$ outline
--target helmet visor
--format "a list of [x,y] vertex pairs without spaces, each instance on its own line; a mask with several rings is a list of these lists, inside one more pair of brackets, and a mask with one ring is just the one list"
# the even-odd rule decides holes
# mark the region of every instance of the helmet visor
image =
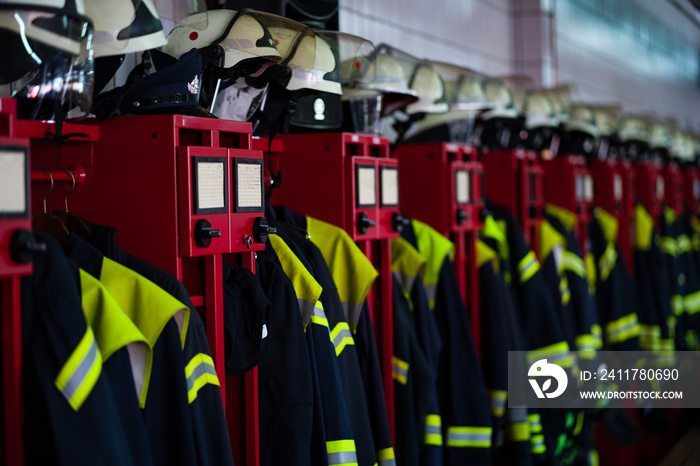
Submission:
[[66,111],[79,106],[85,113],[89,112],[92,100],[93,76],[92,28],[88,19],[42,11],[12,10],[0,10],[0,42],[4,45],[0,49],[0,60],[8,65],[0,68],[0,96],[18,98],[21,119],[52,119],[57,104]]

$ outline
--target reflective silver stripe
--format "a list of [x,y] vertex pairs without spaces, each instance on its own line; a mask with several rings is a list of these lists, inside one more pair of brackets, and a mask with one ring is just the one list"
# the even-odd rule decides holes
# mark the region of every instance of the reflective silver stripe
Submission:
[[379,461],[379,466],[396,466],[396,462],[395,458],[390,458],[392,459],[380,460]]
[[393,371],[393,377],[403,384],[406,384],[408,375],[409,367],[408,363],[405,362],[396,357],[392,357]]
[[355,451],[343,451],[345,452],[328,453],[328,460],[329,466],[332,466],[348,464],[358,464],[357,456]]
[[469,447],[473,446],[490,447],[492,434],[490,428],[488,428],[488,432],[463,432],[455,431],[450,428],[447,434],[447,446],[458,446]]
[[403,289],[409,292],[411,291],[414,283],[415,283],[416,277],[394,271],[393,275],[396,279],[402,285]]
[[427,296],[430,303],[434,303],[436,298],[437,290],[437,284],[424,284],[424,288]]
[[314,313],[314,304],[310,302],[300,298],[298,298],[298,301],[304,327],[308,325],[311,320],[311,318]]
[[195,385],[195,381],[200,377],[205,374],[210,374],[217,378],[215,367],[208,363],[203,362],[196,366],[193,370],[189,377],[187,379],[187,384],[188,392],[193,389]]
[[342,343],[345,338],[348,338],[352,339],[352,334],[348,328],[341,328],[343,329],[339,329],[338,333],[334,335],[333,340],[332,340],[335,348],[337,349],[341,343]]
[[93,338],[87,353],[66,383],[62,390],[61,389],[63,395],[69,402],[73,397],[84,381],[97,359],[98,351],[97,341]]
[[613,243],[609,243],[605,251],[599,262],[600,269],[600,276],[602,280],[606,280],[613,269],[615,263],[617,259],[617,252]]
[[441,428],[439,425],[435,425],[427,424],[426,422],[425,430],[425,434],[428,435],[432,434],[433,435],[442,435]]
[[347,322],[350,324],[351,328],[356,328],[359,321],[362,310],[363,304],[352,303],[342,302],[343,309]]
[[564,269],[574,272],[582,278],[587,278],[587,273],[584,261],[579,257],[575,254],[567,251],[564,254]]

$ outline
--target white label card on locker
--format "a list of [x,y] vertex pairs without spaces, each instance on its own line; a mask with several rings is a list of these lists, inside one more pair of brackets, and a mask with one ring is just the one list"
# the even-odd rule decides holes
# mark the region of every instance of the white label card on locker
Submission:
[[216,209],[225,207],[225,174],[224,163],[216,162],[197,162],[197,209]]
[[664,198],[664,194],[665,188],[664,179],[660,176],[658,176],[656,180],[656,194],[658,199],[661,200]]
[[374,167],[364,167],[360,166],[357,170],[357,204],[360,206],[376,206],[376,171]]
[[26,153],[22,151],[1,150],[0,153],[0,214],[21,214],[27,212],[26,159]]
[[238,207],[252,207],[263,208],[262,193],[262,165],[258,164],[244,163],[238,162],[236,166],[237,168],[236,180],[237,184],[237,193]]
[[469,173],[465,170],[457,170],[455,175],[456,179],[456,203],[461,204],[468,204],[470,200],[470,184]]
[[584,179],[584,185],[585,183],[584,190],[584,200],[587,202],[592,202],[594,197],[594,186],[593,179],[591,175],[586,175]]
[[578,201],[583,201],[585,198],[585,191],[584,180],[582,176],[580,175],[576,175],[575,178],[575,199]]
[[614,200],[619,201],[621,201],[623,197],[623,184],[622,179],[620,175],[616,174],[613,179]]
[[398,206],[399,202],[398,175],[398,169],[394,167],[381,167],[381,204],[384,206]]

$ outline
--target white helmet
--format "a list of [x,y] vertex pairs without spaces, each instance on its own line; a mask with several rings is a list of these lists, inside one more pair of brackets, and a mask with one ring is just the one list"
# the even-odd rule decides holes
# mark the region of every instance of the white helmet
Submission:
[[[343,93],[335,54],[328,42],[317,32],[314,37],[310,36],[303,37],[299,43],[295,52],[285,64],[291,69],[291,76],[285,88],[291,91],[305,89],[319,91],[339,95]],[[308,55],[313,56],[312,66],[308,66]],[[330,77],[335,70],[335,80]]]
[[276,15],[250,10],[214,10],[206,12],[194,14],[182,20],[169,34],[167,44],[163,47],[163,51],[177,58],[192,49],[208,49],[207,54],[221,53],[220,68],[229,69],[245,60],[255,58],[263,58],[272,62],[279,62],[282,57],[268,28],[281,23],[292,21]]
[[565,131],[575,131],[586,134],[594,138],[598,138],[601,134],[598,128],[595,110],[589,105],[581,103],[571,104],[569,116],[569,121],[564,124]]
[[55,102],[59,102],[64,112],[79,105],[84,112],[89,112],[92,100],[93,78],[92,28],[89,20],[85,15],[83,0],[50,0],[42,1],[18,0],[12,1],[0,0],[0,61],[4,64],[0,69],[0,96],[18,98],[18,111],[21,118],[34,119],[45,119],[54,117]]
[[440,75],[427,61],[418,65],[414,70],[410,82],[410,88],[419,94],[419,101],[409,104],[406,108],[406,114],[412,114],[422,113],[431,114],[438,114],[447,112],[449,108],[448,104],[446,100],[444,83]]
[[526,91],[523,96],[523,100],[522,107],[520,112],[525,115],[525,129],[543,128],[547,127],[554,128],[559,125],[559,121],[556,115],[556,110],[554,104],[545,91],[540,90],[538,91]]
[[500,79],[487,79],[484,83],[484,90],[486,101],[489,105],[489,109],[480,115],[481,120],[486,120],[494,118],[500,118],[513,119],[518,116],[517,112],[514,106],[513,94],[505,84]]
[[167,43],[157,11],[151,0],[85,0],[86,14],[92,20],[94,29],[94,54],[95,58],[139,52],[160,47]]

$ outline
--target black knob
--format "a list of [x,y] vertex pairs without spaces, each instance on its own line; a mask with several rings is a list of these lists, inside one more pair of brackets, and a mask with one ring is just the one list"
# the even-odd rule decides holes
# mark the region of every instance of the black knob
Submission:
[[271,227],[265,217],[259,217],[254,220],[253,233],[253,237],[255,242],[260,243],[264,243],[268,240],[268,235],[277,233],[276,227]]
[[36,241],[30,230],[15,230],[11,236],[9,245],[11,258],[16,263],[21,264],[25,264],[31,261],[35,253],[46,251],[46,243]]
[[400,212],[395,212],[392,217],[392,226],[395,231],[399,232],[406,226],[410,225],[410,218],[403,216]]
[[366,234],[369,228],[376,225],[376,222],[370,219],[366,213],[362,212],[358,214],[357,221],[357,229],[360,234]]
[[198,247],[204,248],[209,247],[213,238],[222,236],[222,231],[220,230],[213,229],[210,221],[206,219],[201,219],[203,220],[198,220],[195,226],[195,241]]
[[456,216],[456,221],[459,225],[463,224],[466,220],[470,218],[470,214],[461,209],[457,209]]

